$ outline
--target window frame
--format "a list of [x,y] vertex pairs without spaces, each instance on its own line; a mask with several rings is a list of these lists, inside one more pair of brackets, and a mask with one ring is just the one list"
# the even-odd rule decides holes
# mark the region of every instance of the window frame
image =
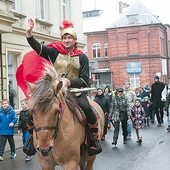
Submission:
[[[95,60],[96,58],[101,58],[101,44],[100,43],[93,43],[93,45],[92,45],[92,55]],[[95,54],[95,55],[94,55]],[[94,57],[95,56],[95,57]]]
[[60,11],[61,21],[63,21],[65,19],[69,19],[70,21],[70,8],[71,10],[70,5],[70,0],[60,0]]
[[21,0],[14,0],[13,7],[12,7],[14,11],[21,13],[23,12],[23,4]]
[[131,89],[134,89],[140,86],[140,74],[130,74],[130,81]]
[[36,1],[37,9],[37,13],[38,19],[44,20],[45,21],[49,21],[50,19],[50,14],[49,10],[50,12],[49,7],[50,7],[49,4],[49,0],[38,0]]

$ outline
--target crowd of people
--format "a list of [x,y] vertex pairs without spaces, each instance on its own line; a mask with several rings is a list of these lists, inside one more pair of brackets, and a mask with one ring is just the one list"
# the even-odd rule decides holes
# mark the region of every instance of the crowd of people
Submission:
[[[91,94],[90,97],[100,105],[105,115],[105,121],[104,132],[102,140],[105,140],[105,136],[107,135],[107,129],[114,125],[114,131],[112,144],[116,146],[119,135],[120,125],[122,126],[123,143],[127,145],[127,139],[132,137],[132,128],[135,128],[138,143],[142,143],[142,137],[139,131],[145,126],[150,126],[150,123],[155,123],[155,114],[156,116],[159,127],[164,123],[164,108],[167,113],[168,119],[168,129],[170,132],[170,110],[169,106],[170,98],[170,77],[167,85],[166,85],[160,81],[158,75],[154,79],[155,82],[149,88],[148,84],[144,87],[139,87],[133,90],[130,88],[131,86],[129,81],[125,81],[124,85],[112,91],[108,85],[104,89],[98,88],[96,93]],[[61,42],[54,42],[46,46],[37,41],[32,34],[32,31],[34,27],[34,21],[31,19],[28,20],[28,27],[26,30],[26,36],[29,44],[38,55],[52,63],[57,71],[60,75],[63,85],[69,88],[80,88],[88,87],[89,77],[89,62],[87,56],[82,51],[77,48],[77,35],[71,22],[64,23],[68,26],[62,28],[61,35]],[[11,151],[11,159],[16,158],[15,142],[13,137],[15,124],[17,123],[18,119],[14,110],[7,99],[2,100],[2,106],[0,110],[0,161],[3,161],[3,156],[6,143],[8,139]],[[101,152],[100,148],[97,147],[99,142],[97,138],[98,130],[97,118],[90,105],[85,94],[82,93],[76,97],[78,103],[86,115],[88,125],[94,139],[91,144],[90,149],[93,154],[97,154]],[[21,101],[22,110],[19,115],[18,131],[20,134],[22,129],[23,145],[27,141],[30,135],[28,128],[29,124],[28,117],[28,111],[29,109],[27,100],[25,99]],[[25,161],[31,161],[31,156],[26,155]],[[64,61],[68,62],[65,66],[63,65]],[[58,69],[64,67],[67,68],[60,70]],[[30,70],[36,73],[36,67],[35,70]],[[72,68],[74,70],[68,70],[68,68]],[[19,67],[19,69],[23,69],[23,67]],[[18,79],[23,77],[21,75]]]
[[136,139],[137,144],[142,142],[142,137],[140,131],[146,126],[150,126],[151,122],[153,125],[157,119],[157,126],[161,126],[164,122],[164,118],[165,112],[167,115],[167,130],[170,131],[170,110],[169,106],[170,100],[170,76],[168,80],[168,84],[161,82],[159,77],[155,75],[153,84],[151,86],[147,85],[144,87],[139,87],[133,90],[130,87],[130,81],[125,81],[123,86],[118,88],[112,91],[108,85],[104,89],[100,88],[97,89],[96,94],[93,93],[91,98],[95,100],[102,108],[105,114],[106,122],[105,120],[104,134],[102,140],[104,140],[107,133],[106,127],[109,129],[112,123],[114,130],[112,145],[116,145],[119,136],[120,126],[122,127],[123,143],[126,144],[128,139],[131,138],[132,128],[134,128],[136,133],[137,141]]

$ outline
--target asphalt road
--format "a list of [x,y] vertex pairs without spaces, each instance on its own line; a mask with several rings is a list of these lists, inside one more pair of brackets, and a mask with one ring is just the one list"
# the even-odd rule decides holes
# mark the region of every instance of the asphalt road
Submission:
[[[138,145],[136,142],[136,138],[135,131],[133,131],[132,138],[128,140],[128,144],[123,144],[123,138],[120,131],[118,143],[116,147],[111,145],[113,133],[113,127],[109,130],[105,141],[102,141],[103,152],[97,156],[97,158],[94,164],[94,170],[151,170],[170,170],[169,164],[170,160],[170,154],[169,150],[170,144],[169,145],[170,137],[170,133],[167,132],[166,127],[168,126],[164,125],[159,127],[155,124],[149,127],[145,127],[142,131],[143,141],[142,145]],[[25,156],[21,149],[17,150],[17,155],[16,159],[12,160],[8,157],[10,157],[9,153],[4,154],[4,161],[0,161],[0,169],[3,170],[39,170],[41,169],[38,163],[37,155],[33,157],[33,158],[29,163],[24,161]],[[63,169],[56,166],[56,170]]]

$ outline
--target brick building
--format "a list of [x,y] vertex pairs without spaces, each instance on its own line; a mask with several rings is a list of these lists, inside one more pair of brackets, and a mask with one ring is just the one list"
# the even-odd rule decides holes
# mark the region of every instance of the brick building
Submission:
[[[116,20],[107,27],[105,29],[89,31],[84,31],[87,38],[87,53],[89,57],[90,61],[91,74],[92,82],[93,86],[99,86],[103,87],[109,85],[114,88],[122,86],[125,80],[129,80],[131,83],[131,87],[134,88],[141,86],[145,86],[146,84],[151,85],[153,82],[155,75],[160,76],[162,82],[167,82],[167,76],[170,74],[169,69],[170,43],[170,26],[162,24],[157,17],[150,13],[150,12],[143,4],[138,1],[136,1],[129,6],[127,5],[125,10],[119,16],[117,20]],[[92,15],[94,20],[99,19],[104,12],[99,10],[90,11],[84,12],[84,17],[88,13],[96,14],[96,16]],[[119,12],[122,12],[123,3],[121,1],[119,4]],[[92,22],[92,16],[91,19],[87,18],[84,18],[84,24],[88,24],[88,20]]]

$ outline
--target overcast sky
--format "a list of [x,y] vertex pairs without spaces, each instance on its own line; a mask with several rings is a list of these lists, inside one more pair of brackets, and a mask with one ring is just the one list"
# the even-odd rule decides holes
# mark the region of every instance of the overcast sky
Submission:
[[[168,5],[170,1],[168,0],[137,0],[139,1],[153,14],[159,16],[159,20],[163,22],[165,24],[170,24],[170,5]],[[118,15],[118,2],[122,1],[124,3],[132,4],[131,3],[136,0],[82,0],[82,7],[83,11],[91,10],[98,9],[103,9],[114,10]]]

